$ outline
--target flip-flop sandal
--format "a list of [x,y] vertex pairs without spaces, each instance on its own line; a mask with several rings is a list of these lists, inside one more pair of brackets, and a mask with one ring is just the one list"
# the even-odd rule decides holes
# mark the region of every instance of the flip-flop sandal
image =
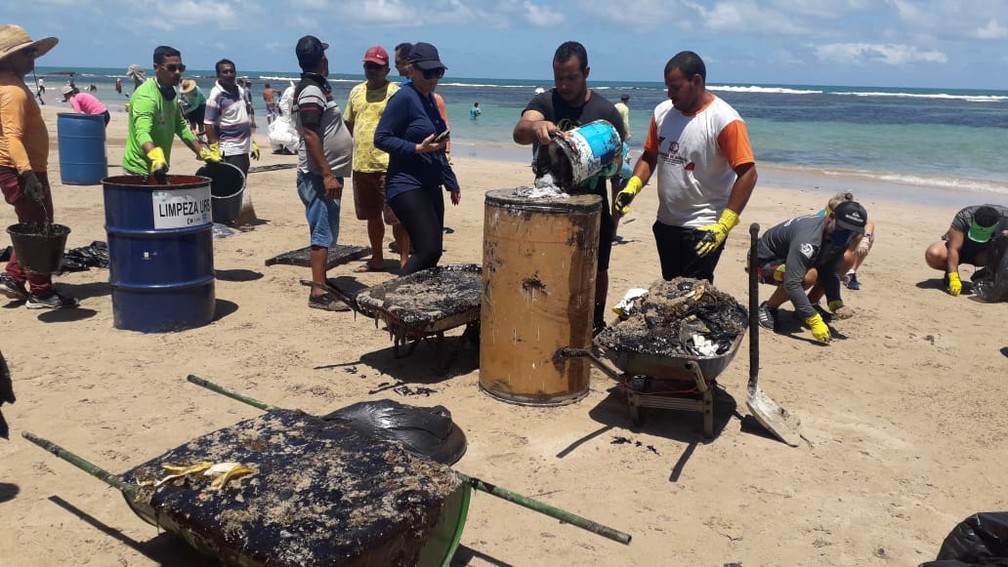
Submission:
[[380,267],[375,267],[366,263],[359,266],[353,270],[353,273],[358,273],[377,272],[384,271],[384,266]]

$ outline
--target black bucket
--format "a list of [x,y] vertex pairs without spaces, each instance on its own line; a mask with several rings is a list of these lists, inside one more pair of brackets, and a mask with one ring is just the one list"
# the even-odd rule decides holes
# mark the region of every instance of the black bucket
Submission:
[[64,225],[44,223],[19,223],[8,227],[7,231],[10,236],[19,264],[26,270],[33,273],[44,275],[49,275],[59,271],[61,265],[67,238],[72,229]]
[[232,223],[239,217],[245,186],[245,174],[237,166],[224,162],[212,162],[206,164],[196,171],[196,175],[211,178],[211,206],[213,223]]

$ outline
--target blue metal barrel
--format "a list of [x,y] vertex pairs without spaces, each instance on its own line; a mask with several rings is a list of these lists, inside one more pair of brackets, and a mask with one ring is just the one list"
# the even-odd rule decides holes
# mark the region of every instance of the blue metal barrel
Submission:
[[94,185],[100,183],[108,174],[108,164],[106,152],[106,136],[104,115],[93,115],[78,113],[59,113],[57,117],[58,143],[59,160],[61,180],[62,184],[79,185]]
[[166,184],[148,185],[142,176],[115,176],[102,179],[109,252],[114,324],[115,328],[144,332],[167,332],[202,326],[212,321],[215,310],[215,284],[213,256],[210,179],[196,176],[168,175]]

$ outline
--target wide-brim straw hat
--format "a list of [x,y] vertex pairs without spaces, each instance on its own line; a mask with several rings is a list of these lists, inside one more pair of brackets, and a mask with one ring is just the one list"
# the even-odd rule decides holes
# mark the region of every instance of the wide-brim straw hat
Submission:
[[21,27],[17,25],[10,24],[6,25],[0,25],[0,61],[16,52],[24,49],[33,48],[36,50],[36,58],[43,56],[51,50],[58,42],[58,38],[54,37],[49,37],[35,41],[31,39],[30,35]]
[[190,79],[186,79],[181,82],[180,91],[182,93],[188,93],[192,91],[196,88],[197,84],[195,80]]

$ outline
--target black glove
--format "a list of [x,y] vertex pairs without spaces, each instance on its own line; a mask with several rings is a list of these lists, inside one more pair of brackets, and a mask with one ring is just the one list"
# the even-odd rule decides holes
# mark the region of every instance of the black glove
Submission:
[[37,177],[34,171],[29,171],[23,174],[24,184],[24,193],[29,197],[41,205],[44,204],[44,187],[41,181]]

